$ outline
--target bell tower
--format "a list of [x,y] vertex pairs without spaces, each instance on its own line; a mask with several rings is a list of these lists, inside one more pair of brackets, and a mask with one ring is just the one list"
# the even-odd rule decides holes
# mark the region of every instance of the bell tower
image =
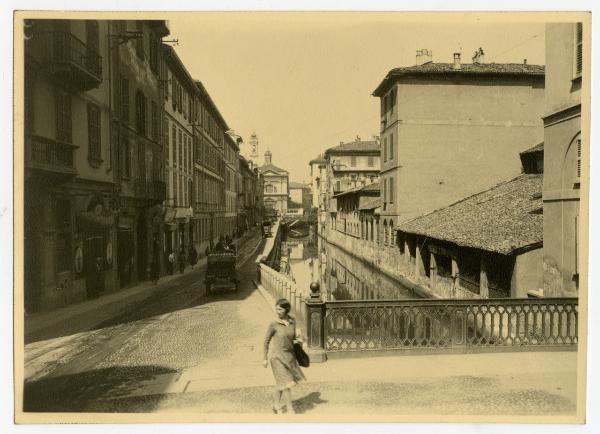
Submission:
[[254,160],[259,158],[259,154],[259,142],[257,136],[255,132],[253,132],[250,138],[249,143],[249,157]]

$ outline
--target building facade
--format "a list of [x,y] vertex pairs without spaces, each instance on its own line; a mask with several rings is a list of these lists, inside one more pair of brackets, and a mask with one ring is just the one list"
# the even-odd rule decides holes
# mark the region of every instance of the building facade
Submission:
[[163,255],[167,258],[171,251],[174,255],[173,269],[177,269],[180,261],[184,261],[188,257],[190,248],[195,244],[196,239],[194,235],[195,220],[193,211],[194,177],[194,122],[197,117],[195,102],[198,91],[194,81],[172,47],[163,45],[165,63],[164,74],[165,91],[164,100],[165,109],[164,124],[164,131],[166,166],[166,183],[167,191],[165,203],[165,218]]
[[382,217],[391,226],[445,206],[461,198],[519,174],[520,170],[519,152],[543,140],[542,119],[544,95],[544,67],[536,65],[484,63],[483,57],[475,57],[473,64],[461,64],[460,53],[455,53],[454,63],[435,63],[430,61],[411,67],[395,68],[389,72],[372,94],[381,100],[381,124],[382,162],[381,171]]
[[113,112],[115,147],[119,162],[117,171],[120,196],[120,210],[117,227],[117,260],[120,285],[124,286],[149,279],[150,267],[153,260],[160,259],[164,243],[163,232],[165,189],[162,115],[164,108],[164,88],[161,84],[161,67],[162,61],[161,38],[169,33],[165,21],[115,21],[110,31],[113,43],[112,54],[114,75],[113,80],[113,100],[118,109]]
[[233,238],[237,231],[238,197],[239,150],[239,145],[235,138],[225,133],[224,159],[225,163],[225,207],[223,227],[223,232]]
[[272,153],[268,150],[264,153],[265,162],[259,169],[262,175],[264,184],[263,197],[263,201],[266,213],[279,216],[285,215],[288,206],[289,194],[289,176],[287,171],[272,164]]
[[323,155],[319,155],[309,162],[310,171],[312,202],[313,206],[321,210],[322,206],[324,207],[325,189],[327,184],[326,179],[326,165],[327,163]]
[[[25,45],[25,303],[28,311],[56,308],[146,279],[150,259],[155,249],[154,236],[159,236],[162,222],[162,202],[165,193],[162,169],[162,147],[160,114],[162,110],[159,80],[160,54],[158,49],[160,38],[169,33],[164,21],[31,20],[30,33]],[[144,73],[145,80],[140,80],[140,71]]]
[[582,171],[588,165],[582,159],[581,115],[581,84],[584,77],[583,58],[583,23],[578,23],[546,24],[546,93],[544,122],[544,163],[545,171],[543,191],[544,213],[544,296],[576,296],[579,290],[580,248],[579,242],[580,220],[580,194]]
[[361,141],[358,136],[354,142],[344,143],[326,150],[324,154],[326,180],[324,204],[329,217],[322,216],[323,231],[334,230],[335,226],[328,226],[329,222],[334,221],[337,210],[336,195],[344,191],[375,183],[379,180],[380,164],[380,146],[378,141]]
[[198,120],[194,121],[196,126],[195,159],[195,201],[194,214],[196,222],[196,248],[199,253],[204,253],[208,247],[213,246],[220,236],[225,236],[225,157],[224,153],[226,132],[229,128],[206,89],[201,82],[196,81],[196,85],[199,91],[198,100]]

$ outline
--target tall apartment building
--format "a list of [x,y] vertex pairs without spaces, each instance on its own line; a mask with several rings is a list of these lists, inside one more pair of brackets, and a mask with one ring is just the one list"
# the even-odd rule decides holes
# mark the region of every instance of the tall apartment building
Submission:
[[166,90],[164,96],[165,112],[164,123],[166,154],[166,169],[167,191],[165,206],[165,239],[164,254],[175,253],[176,262],[180,260],[180,251],[186,252],[186,256],[195,242],[193,205],[194,185],[194,134],[197,117],[196,95],[198,90],[194,81],[172,47],[163,44],[165,64],[164,75],[164,86]]
[[159,115],[162,109],[159,82],[159,40],[169,32],[164,21],[30,20],[25,50],[25,300],[26,310],[52,309],[115,289],[145,277],[149,258],[153,250],[152,238],[160,229],[160,203],[164,197],[162,178],[161,138]]
[[162,120],[164,89],[161,85],[161,67],[162,61],[161,38],[170,33],[165,21],[131,21],[121,20],[110,23],[112,86],[115,108],[112,112],[114,147],[118,162],[117,175],[120,200],[120,209],[117,226],[117,260],[120,285],[124,286],[148,279],[152,260],[160,259],[163,243],[163,202],[165,198],[163,135],[163,125]]
[[381,172],[382,218],[391,226],[450,204],[464,197],[489,188],[499,182],[517,176],[521,169],[519,153],[540,142],[543,137],[542,118],[544,97],[544,67],[525,62],[518,64],[485,63],[482,49],[473,58],[473,63],[463,64],[459,53],[455,53],[453,63],[435,63],[421,52],[417,59],[417,65],[392,69],[372,93],[381,100]]
[[239,144],[238,139],[241,143],[241,138],[237,139],[226,133],[225,135],[224,148],[225,174],[225,200],[224,225],[223,232],[233,238],[237,230],[238,196],[238,181],[237,176],[239,172]]
[[580,197],[582,173],[588,165],[581,150],[589,145],[581,134],[581,87],[586,72],[583,61],[584,31],[583,23],[553,23],[546,25],[546,95],[543,120],[544,126],[544,170],[543,193],[544,235],[543,257],[544,265],[544,296],[572,296],[578,294],[581,260],[579,256],[580,248],[580,214],[587,211],[580,210]]
[[194,121],[196,125],[195,160],[194,176],[195,194],[194,219],[196,220],[196,247],[199,253],[203,253],[208,246],[216,244],[219,237],[226,234],[224,221],[226,209],[225,202],[225,136],[229,128],[206,89],[200,81],[195,81],[198,92],[198,121]]

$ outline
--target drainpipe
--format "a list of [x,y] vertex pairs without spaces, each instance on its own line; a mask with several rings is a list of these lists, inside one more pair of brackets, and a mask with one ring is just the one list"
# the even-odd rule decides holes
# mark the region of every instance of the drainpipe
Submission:
[[108,153],[109,158],[107,164],[106,173],[112,172],[113,160],[112,162],[113,156],[112,144],[113,134],[113,124],[112,101],[112,61],[111,63],[112,45],[111,34],[112,21],[108,20],[107,38],[108,56],[108,77],[109,121]]

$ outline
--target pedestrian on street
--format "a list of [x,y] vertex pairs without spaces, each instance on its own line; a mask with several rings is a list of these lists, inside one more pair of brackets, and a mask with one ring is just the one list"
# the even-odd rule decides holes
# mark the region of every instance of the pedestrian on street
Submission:
[[264,341],[264,353],[263,366],[266,368],[270,362],[276,384],[275,400],[272,408],[274,413],[295,412],[292,403],[291,388],[300,382],[306,379],[297,362],[294,350],[294,341],[301,341],[299,328],[297,330],[295,319],[289,315],[291,304],[287,299],[279,299],[275,305],[277,319],[269,324]]
[[181,274],[183,274],[185,269],[186,257],[185,250],[184,252],[183,246],[180,251],[179,258],[179,269]]
[[159,277],[159,271],[158,262],[157,258],[153,258],[151,264],[151,272],[150,270],[152,282],[156,285],[157,284]]
[[175,257],[173,251],[170,251],[168,257],[168,270],[171,275],[174,273],[174,265]]
[[195,248],[193,245],[190,247],[189,256],[189,261],[192,268],[197,262],[197,253]]
[[98,297],[104,290],[104,275],[102,267],[102,258],[97,256],[94,265],[94,275],[93,296],[94,298]]

